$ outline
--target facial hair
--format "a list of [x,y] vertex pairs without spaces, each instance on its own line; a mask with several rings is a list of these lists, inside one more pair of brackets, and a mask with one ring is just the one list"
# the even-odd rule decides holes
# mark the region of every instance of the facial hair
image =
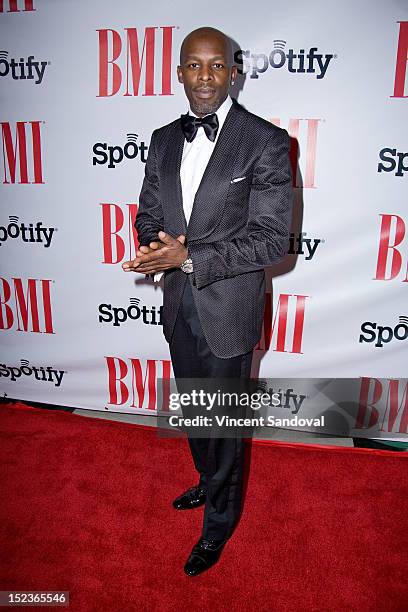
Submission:
[[226,98],[225,96],[223,100],[219,98],[213,102],[209,102],[205,100],[201,101],[197,101],[195,100],[190,103],[191,109],[197,116],[202,116],[216,112],[220,107]]

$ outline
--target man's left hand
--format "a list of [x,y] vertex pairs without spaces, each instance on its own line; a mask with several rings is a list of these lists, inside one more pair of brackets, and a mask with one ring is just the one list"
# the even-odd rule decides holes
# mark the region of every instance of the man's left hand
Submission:
[[185,241],[185,236],[181,235],[176,239],[161,231],[158,236],[162,244],[159,248],[149,248],[147,252],[143,253],[140,248],[135,259],[123,263],[122,268],[125,272],[134,271],[143,274],[152,274],[175,268],[179,268],[182,263],[188,258],[188,253],[187,249],[184,245]]

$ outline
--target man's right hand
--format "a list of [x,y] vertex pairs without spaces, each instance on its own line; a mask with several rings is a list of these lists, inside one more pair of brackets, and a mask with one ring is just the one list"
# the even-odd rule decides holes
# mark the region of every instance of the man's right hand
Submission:
[[[163,242],[158,241],[154,241],[149,244],[149,246],[140,246],[138,250],[137,249],[136,257],[140,257],[141,255],[150,253],[158,250],[164,246]],[[160,280],[160,276],[157,280],[157,281]],[[146,275],[146,277],[150,276],[151,275]]]
[[149,244],[149,246],[140,246],[138,250],[137,249],[136,257],[138,257],[144,254],[147,254],[153,251],[154,251],[158,250],[164,246],[163,242],[158,241],[154,241]]
[[134,271],[143,274],[153,274],[157,272],[162,272],[171,269],[180,267],[183,261],[188,257],[188,253],[187,249],[184,245],[186,238],[183,234],[176,239],[162,231],[159,234],[159,240],[151,242],[149,246],[143,245],[137,250],[136,259],[122,263],[122,268],[125,272]]
[[[144,245],[139,247],[137,250],[135,258],[142,257],[140,256],[145,255],[153,252],[158,250],[164,246],[166,245],[160,241],[154,241],[149,244],[149,246]],[[125,265],[121,267],[126,271],[130,271],[129,264],[133,263],[130,260],[129,262],[125,262]]]

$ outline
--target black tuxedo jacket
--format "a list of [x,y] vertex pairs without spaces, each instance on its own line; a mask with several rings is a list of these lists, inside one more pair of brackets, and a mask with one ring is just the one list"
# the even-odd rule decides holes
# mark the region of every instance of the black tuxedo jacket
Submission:
[[186,234],[189,257],[193,260],[194,272],[188,276],[178,269],[165,272],[164,287],[163,322],[165,337],[170,343],[185,283],[190,282],[203,331],[211,351],[218,357],[227,358],[249,352],[259,341],[263,320],[265,281],[264,268],[282,258],[287,251],[292,209],[292,180],[289,156],[289,137],[286,131],[251,113],[234,101],[226,118],[196,194],[190,220],[187,226],[183,210],[180,171],[184,140],[179,119],[154,131],[152,135],[135,225],[141,245],[147,245],[156,238],[160,229],[175,237]]

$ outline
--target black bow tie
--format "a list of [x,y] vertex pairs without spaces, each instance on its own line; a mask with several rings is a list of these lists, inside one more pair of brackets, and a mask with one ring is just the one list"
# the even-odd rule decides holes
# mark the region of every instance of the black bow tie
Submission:
[[188,142],[192,142],[196,136],[199,127],[203,127],[206,135],[210,141],[214,142],[218,131],[219,125],[218,118],[215,112],[202,118],[195,117],[188,114],[181,115],[181,126],[185,137]]

